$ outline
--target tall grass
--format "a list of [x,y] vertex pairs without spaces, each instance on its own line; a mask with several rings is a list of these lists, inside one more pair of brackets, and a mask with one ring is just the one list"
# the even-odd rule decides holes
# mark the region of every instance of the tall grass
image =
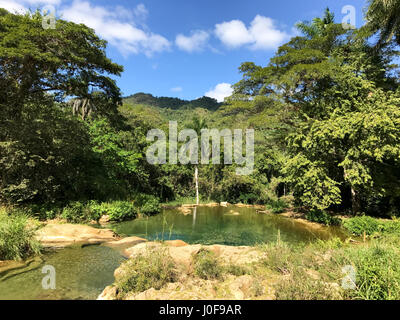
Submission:
[[147,248],[144,252],[125,262],[122,266],[123,269],[122,276],[118,278],[116,282],[119,292],[120,297],[122,298],[127,294],[131,292],[136,293],[144,291],[154,287],[157,291],[158,290],[168,283],[176,281],[176,267],[172,258],[169,254],[166,248]]
[[35,231],[33,227],[29,226],[28,219],[25,215],[18,213],[12,213],[13,215],[9,216],[4,211],[0,213],[0,260],[23,260],[34,254],[39,254],[41,250],[41,245],[35,238]]
[[[314,300],[345,299],[368,300],[383,300],[400,299],[400,252],[399,247],[400,239],[393,237],[389,240],[385,238],[376,239],[364,244],[355,245],[344,243],[338,239],[327,241],[320,241],[316,243],[302,246],[293,246],[283,243],[266,245],[262,247],[267,257],[263,262],[265,267],[275,271],[284,276],[276,285],[276,295],[278,300]],[[342,269],[347,266],[354,268],[356,279],[354,289],[342,288],[342,282],[345,275]]]

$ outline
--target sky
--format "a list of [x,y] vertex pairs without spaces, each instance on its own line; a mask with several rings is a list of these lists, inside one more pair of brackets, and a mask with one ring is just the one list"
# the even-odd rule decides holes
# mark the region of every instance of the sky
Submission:
[[0,6],[10,11],[24,12],[29,9],[44,8],[55,11],[56,17],[79,23],[83,23],[94,29],[99,36],[108,41],[107,54],[113,61],[124,66],[124,73],[116,79],[124,97],[139,92],[151,93],[156,96],[169,96],[192,100],[206,95],[221,101],[232,92],[231,85],[239,81],[241,76],[238,70],[241,63],[249,61],[265,66],[281,44],[285,43],[298,32],[294,26],[298,21],[309,21],[313,18],[322,15],[327,6],[335,13],[337,22],[341,22],[351,12],[346,10],[350,6],[355,8],[354,24],[358,27],[364,24],[363,11],[366,5],[366,0],[225,0],[115,0],[111,1],[97,0],[0,0]]

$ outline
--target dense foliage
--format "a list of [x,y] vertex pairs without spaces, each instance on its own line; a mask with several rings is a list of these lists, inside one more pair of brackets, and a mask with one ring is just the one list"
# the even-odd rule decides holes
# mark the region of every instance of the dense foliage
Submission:
[[[88,27],[60,20],[56,30],[42,28],[40,12],[18,15],[0,9],[0,202],[34,207],[37,214],[45,218],[53,217],[59,213],[71,221],[98,219],[100,214],[107,213],[117,220],[159,212],[160,203],[196,197],[197,190],[201,201],[225,201],[267,205],[273,212],[281,212],[293,205],[310,210],[309,219],[331,224],[331,212],[343,212],[395,216],[400,212],[400,102],[396,46],[400,29],[392,9],[398,7],[398,1],[373,0],[367,12],[367,25],[360,29],[346,31],[327,8],[324,17],[297,24],[301,34],[280,47],[265,67],[247,61],[238,68],[244,77],[234,87],[234,94],[222,104],[213,99],[205,97],[190,101],[141,93],[122,99],[119,89],[111,76],[119,76],[123,69],[105,55],[106,43]],[[150,165],[146,159],[146,151],[150,143],[146,139],[147,131],[156,128],[167,131],[170,120],[178,121],[178,129],[191,128],[198,132],[203,128],[255,129],[255,169],[249,176],[237,176],[235,165]],[[380,37],[378,44],[370,41],[377,33]]]

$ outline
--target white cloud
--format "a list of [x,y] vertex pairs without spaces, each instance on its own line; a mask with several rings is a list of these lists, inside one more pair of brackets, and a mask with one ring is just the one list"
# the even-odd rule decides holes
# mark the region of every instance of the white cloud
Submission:
[[148,11],[144,4],[138,4],[134,10],[134,13],[137,18],[144,20],[146,20],[149,12]]
[[190,36],[186,36],[182,34],[177,34],[175,42],[179,49],[191,53],[191,52],[200,51],[205,47],[209,38],[209,36],[208,32],[201,30],[192,31],[192,32]]
[[22,4],[15,1],[5,0],[0,0],[0,8],[3,8],[13,13],[16,12],[18,13],[27,11],[27,8],[22,5]]
[[289,38],[289,34],[276,28],[274,22],[271,18],[257,15],[248,28],[241,20],[233,20],[229,22],[224,22],[215,26],[215,35],[227,46],[231,48],[237,48],[248,44],[252,50],[264,50],[273,49],[277,47]]
[[177,87],[171,88],[171,91],[174,92],[182,92],[183,90],[183,88],[179,86]]
[[44,5],[50,5],[57,6],[56,11],[58,16],[60,12],[62,18],[77,23],[83,23],[93,29],[101,37],[108,41],[111,45],[116,46],[121,53],[125,55],[143,53],[148,56],[152,56],[154,53],[169,50],[171,43],[164,37],[148,30],[144,23],[148,15],[148,9],[142,4],[137,5],[134,9],[129,9],[119,5],[112,7],[105,7],[98,5],[92,5],[89,1],[83,0],[75,0],[71,3],[65,6],[60,6],[62,0],[0,0],[0,7],[4,8],[12,12],[26,12],[30,8],[35,9]]
[[3,8],[13,13],[23,13],[27,12],[29,8],[33,9],[34,10],[45,5],[57,5],[62,1],[60,0],[0,0],[0,8]]
[[218,84],[211,90],[205,93],[205,96],[210,97],[215,99],[219,102],[223,102],[225,98],[231,96],[233,92],[233,90],[232,86],[228,83],[221,83],[219,84]]
[[225,44],[230,47],[238,47],[248,43],[252,41],[251,35],[249,33],[245,25],[242,21],[238,20],[233,20],[229,22],[224,22],[215,26],[215,33],[218,38]]
[[125,55],[132,53],[136,54],[141,53],[151,56],[155,53],[164,51],[169,49],[171,45],[169,41],[163,36],[138,28],[135,24],[129,17],[139,14],[143,15],[147,15],[147,10],[144,5],[140,5],[131,12],[118,5],[115,10],[100,6],[91,5],[88,1],[74,0],[73,4],[61,10],[62,18],[77,23],[82,23],[94,29],[98,35],[107,40],[110,44],[115,46]]

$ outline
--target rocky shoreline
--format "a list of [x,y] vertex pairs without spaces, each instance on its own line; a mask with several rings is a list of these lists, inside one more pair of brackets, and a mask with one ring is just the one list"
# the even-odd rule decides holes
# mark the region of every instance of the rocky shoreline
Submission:
[[[219,245],[204,246],[202,245],[190,245],[180,240],[172,240],[174,241],[156,242],[143,242],[127,248],[123,252],[124,256],[130,259],[133,259],[147,250],[158,248],[165,248],[174,261],[177,267],[179,275],[179,280],[167,284],[159,290],[153,288],[137,293],[131,292],[123,300],[200,300],[227,299],[231,300],[254,299],[271,300],[275,298],[272,286],[276,280],[276,275],[269,275],[260,281],[251,275],[228,275],[222,280],[204,280],[193,275],[193,256],[201,250],[207,250],[213,252],[223,265],[250,266],[264,258],[262,254],[257,248],[244,246],[238,247]],[[98,298],[98,300],[114,300],[118,299],[118,287],[114,284],[105,288]],[[126,267],[123,263],[120,267],[115,270],[114,275],[116,282],[125,275]],[[262,288],[260,292],[255,292],[254,288],[255,283]]]

